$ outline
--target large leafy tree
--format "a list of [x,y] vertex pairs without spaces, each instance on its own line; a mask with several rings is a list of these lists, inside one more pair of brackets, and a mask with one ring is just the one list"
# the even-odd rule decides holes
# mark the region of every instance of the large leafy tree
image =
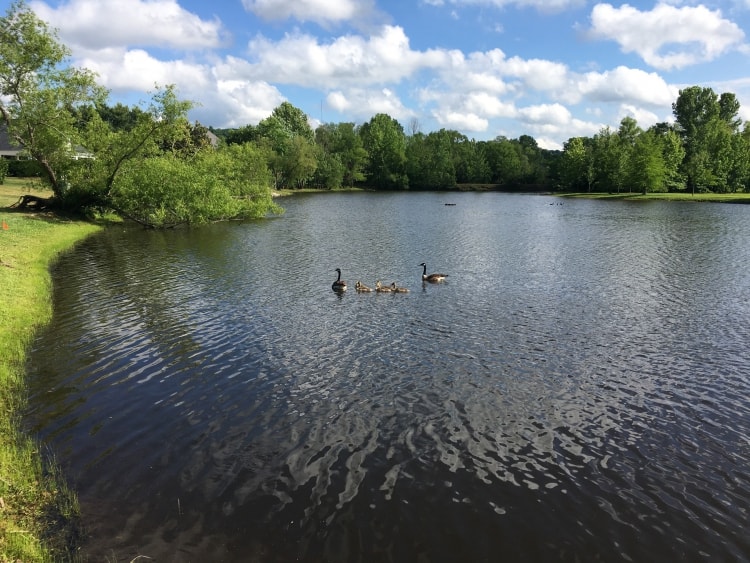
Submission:
[[559,163],[559,178],[561,188],[565,190],[583,190],[590,191],[593,183],[594,175],[593,159],[592,155],[593,151],[590,145],[584,137],[574,137],[564,143],[563,154]]
[[363,145],[369,156],[369,160],[367,168],[367,177],[374,187],[378,189],[403,189],[408,187],[408,178],[406,172],[406,139],[403,128],[396,120],[386,114],[381,113],[376,115],[360,127],[360,133]]
[[721,181],[722,168],[726,164],[718,151],[726,149],[726,137],[723,132],[731,131],[737,110],[732,96],[723,96],[723,107],[719,102],[719,98],[711,88],[705,87],[693,86],[680,91],[677,99],[672,106],[677,126],[685,151],[685,158],[683,164],[688,186],[690,190],[716,188]]
[[[343,185],[352,186],[357,183],[365,180],[364,170],[368,157],[367,152],[363,146],[362,140],[355,127],[354,123],[327,123],[319,126],[315,132],[316,143],[321,150],[319,156],[320,160],[321,178],[320,182],[324,187],[333,188]],[[325,176],[326,180],[322,180]]]
[[427,134],[417,133],[409,137],[406,148],[407,164],[407,170],[410,187],[420,189],[440,189],[453,188],[456,183],[456,176],[454,162],[452,155],[452,134],[445,129]]
[[66,186],[65,175],[81,139],[71,109],[84,104],[102,103],[106,96],[106,91],[96,84],[95,76],[91,71],[66,66],[70,51],[58,41],[56,34],[21,1],[15,1],[9,8],[5,16],[0,19],[0,117],[7,127],[9,136],[30,157],[38,162],[55,196],[62,196]]
[[97,158],[78,162],[71,170],[71,186],[65,198],[78,208],[113,209],[122,215],[146,226],[160,228],[234,218],[262,216],[280,210],[271,200],[271,176],[266,165],[266,154],[255,145],[232,145],[216,150],[204,142],[203,127],[189,125],[186,114],[192,103],[179,100],[172,85],[155,93],[148,109],[139,113],[136,124],[129,130],[115,130],[96,113],[87,122],[84,139]]
[[271,115],[258,124],[255,133],[259,142],[273,151],[269,163],[275,178],[276,186],[282,188],[291,188],[302,187],[312,179],[317,167],[317,155],[314,143],[314,134],[308,122],[307,117],[300,109],[287,102],[283,102],[280,106],[274,109]]

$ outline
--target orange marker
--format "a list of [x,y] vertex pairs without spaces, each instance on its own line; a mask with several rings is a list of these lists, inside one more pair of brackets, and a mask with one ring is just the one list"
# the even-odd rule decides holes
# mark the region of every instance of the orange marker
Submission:
[[2,229],[4,230],[8,230],[9,228],[8,224],[4,221],[2,223]]

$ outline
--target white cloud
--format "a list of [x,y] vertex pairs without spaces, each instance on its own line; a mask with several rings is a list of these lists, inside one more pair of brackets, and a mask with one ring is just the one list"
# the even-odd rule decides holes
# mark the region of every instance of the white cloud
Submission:
[[46,2],[34,1],[29,4],[41,19],[60,29],[61,39],[69,45],[90,49],[109,48],[115,46],[152,46],[176,48],[188,51],[219,47],[223,41],[222,27],[219,20],[205,21],[181,7],[176,0],[109,0],[105,2],[98,0],[69,0],[52,9]]
[[489,125],[489,121],[473,113],[464,113],[457,111],[443,110],[433,111],[433,116],[442,127],[449,129],[453,129],[461,131],[482,132],[486,131]]
[[620,66],[610,71],[599,73],[587,73],[581,76],[577,83],[577,91],[588,100],[600,102],[617,102],[628,101],[634,103],[642,103],[655,106],[665,106],[669,107],[679,94],[678,89],[667,84],[662,77],[655,73],[648,73],[641,70]]
[[564,125],[570,123],[572,117],[571,113],[565,106],[556,103],[554,104],[542,104],[519,109],[518,112],[520,118],[527,123],[531,123],[535,124],[544,123],[556,125]]
[[407,78],[422,69],[439,67],[445,60],[444,52],[434,50],[421,52],[412,50],[402,27],[382,26],[378,33],[367,38],[357,35],[342,36],[327,44],[320,43],[317,38],[302,34],[287,35],[281,40],[275,42],[259,35],[249,43],[248,48],[252,62],[243,65],[245,71],[255,77],[261,76],[270,81],[312,87],[328,88],[345,85],[366,85],[395,83]]
[[210,67],[181,60],[163,61],[155,58],[144,50],[136,49],[127,51],[123,49],[115,48],[97,52],[96,58],[80,58],[80,65],[97,73],[101,84],[110,89],[122,91],[134,90],[144,92],[154,90],[155,84],[162,86],[169,84],[190,85],[198,93],[211,86]]
[[645,130],[660,121],[666,121],[665,119],[661,119],[654,113],[632,104],[624,104],[620,107],[618,124],[625,117],[631,117],[635,119],[641,129]]
[[216,89],[210,92],[204,101],[201,108],[195,112],[201,122],[219,127],[240,127],[250,124],[256,124],[270,115],[274,108],[278,107],[285,99],[275,87],[265,82],[255,82],[224,80],[217,80]]
[[351,88],[345,92],[337,91],[331,92],[326,99],[328,105],[335,110],[342,112],[347,112],[363,121],[367,121],[378,113],[384,113],[395,119],[402,121],[416,116],[415,112],[404,105],[396,93],[392,90],[387,88],[377,89],[371,89]]
[[314,22],[324,25],[331,23],[337,23],[359,19],[371,13],[373,8],[371,1],[357,0],[252,0],[241,0],[245,9],[266,20],[280,20],[292,18],[304,22]]
[[[454,5],[485,6],[499,8],[514,6],[518,8],[524,8],[531,7],[543,12],[557,12],[563,10],[581,6],[585,4],[585,0],[447,0]],[[435,5],[442,5],[443,2],[434,2],[426,2]]]
[[733,49],[743,49],[744,33],[735,23],[723,18],[719,10],[712,11],[702,5],[677,7],[662,3],[657,4],[651,11],[641,11],[627,4],[617,8],[605,3],[594,6],[591,15],[591,37],[613,40],[619,44],[624,53],[637,53],[645,62],[658,69],[665,70],[677,69],[701,62],[708,62]]

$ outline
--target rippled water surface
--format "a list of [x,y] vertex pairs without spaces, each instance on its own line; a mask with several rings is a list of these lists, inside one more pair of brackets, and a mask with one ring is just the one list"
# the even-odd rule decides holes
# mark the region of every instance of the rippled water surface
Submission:
[[[54,322],[37,338],[29,366],[31,386],[29,425],[53,449],[79,495],[89,538],[82,551],[91,560],[129,560],[141,554],[159,561],[645,561],[750,560],[750,206],[582,201],[528,195],[404,193],[295,196],[281,201],[287,212],[279,218],[169,233],[113,228],[79,246],[56,265]],[[371,287],[377,279],[409,287],[409,294],[356,294],[352,288],[358,278]],[[422,286],[421,263],[450,275],[446,284]],[[330,291],[338,266],[351,287],[343,296]]]

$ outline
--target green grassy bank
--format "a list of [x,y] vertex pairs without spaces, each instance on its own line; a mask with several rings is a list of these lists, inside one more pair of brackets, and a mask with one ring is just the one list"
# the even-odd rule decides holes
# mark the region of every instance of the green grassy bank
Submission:
[[645,194],[632,192],[612,193],[592,193],[583,192],[579,193],[560,193],[554,194],[561,197],[622,200],[643,201],[655,201],[659,200],[676,201],[711,202],[722,203],[741,203],[750,204],[750,193],[729,193],[725,194],[711,193],[698,193],[694,194],[682,192],[678,193],[651,193]]
[[75,494],[68,490],[53,464],[34,440],[21,431],[20,422],[26,399],[25,369],[26,355],[35,331],[51,319],[51,282],[49,267],[57,255],[100,228],[94,224],[68,220],[53,215],[20,213],[9,207],[25,192],[44,197],[51,194],[30,188],[27,181],[7,177],[0,187],[0,315],[0,563],[69,560],[71,541],[77,532],[78,507]]

